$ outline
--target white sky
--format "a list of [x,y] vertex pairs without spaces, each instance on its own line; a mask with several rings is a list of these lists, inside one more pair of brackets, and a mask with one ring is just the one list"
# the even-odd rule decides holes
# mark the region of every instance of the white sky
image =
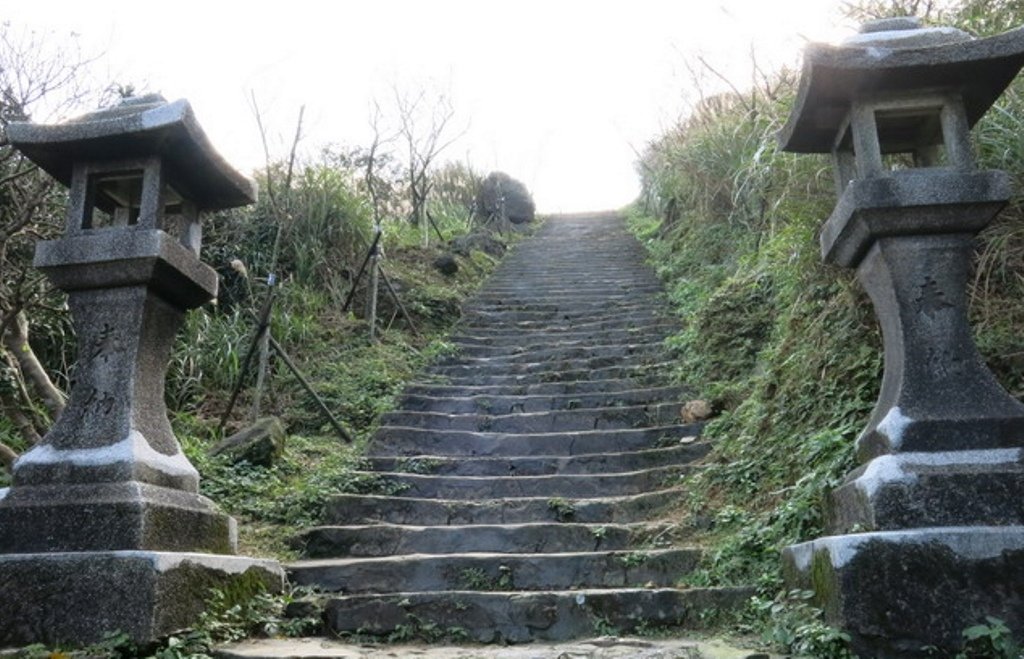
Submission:
[[762,66],[795,62],[806,39],[825,40],[836,37],[839,0],[545,0],[375,0],[177,1],[137,0],[0,0],[0,21],[52,32],[56,38],[74,31],[86,52],[101,53],[102,77],[174,98],[188,97],[215,146],[243,171],[262,165],[262,148],[249,100],[252,92],[259,101],[276,156],[285,157],[300,105],[306,105],[304,150],[311,152],[324,143],[369,144],[369,104],[376,97],[387,114],[395,88],[438,90],[451,96],[456,112],[455,122],[466,134],[443,154],[442,159],[467,159],[480,172],[501,169],[529,185],[541,211],[569,211],[619,207],[633,200],[639,189],[633,168],[634,152],[676,119],[694,93],[684,59],[697,51],[741,86],[749,77],[749,53],[752,42]]

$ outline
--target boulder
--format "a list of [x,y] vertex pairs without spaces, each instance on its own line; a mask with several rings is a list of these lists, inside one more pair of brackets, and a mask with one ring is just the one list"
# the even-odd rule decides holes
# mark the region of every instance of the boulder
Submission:
[[278,417],[265,417],[258,420],[250,426],[228,437],[214,446],[209,452],[211,456],[226,455],[234,463],[245,461],[251,464],[270,467],[283,452],[286,434],[285,427]]
[[502,172],[492,172],[483,180],[478,193],[476,203],[477,212],[486,221],[500,213],[503,199],[506,217],[514,224],[520,224],[532,221],[535,215],[535,204],[529,191],[523,183]]

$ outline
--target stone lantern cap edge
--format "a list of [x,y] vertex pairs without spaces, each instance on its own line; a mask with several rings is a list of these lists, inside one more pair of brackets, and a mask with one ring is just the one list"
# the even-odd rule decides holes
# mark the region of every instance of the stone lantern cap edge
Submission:
[[1024,65],[1024,26],[992,37],[936,46],[906,49],[866,46],[811,44],[805,50],[799,87],[793,109],[785,126],[779,131],[778,140],[782,150],[801,153],[828,153],[832,151],[841,125],[854,101],[884,94],[898,94],[909,97],[919,90],[923,94],[938,91],[962,92],[969,124],[973,126],[999,97]]
[[57,124],[38,124],[30,122],[13,122],[6,128],[10,142],[29,159],[66,186],[70,185],[74,164],[80,162],[112,161],[151,156],[161,157],[167,165],[170,180],[202,210],[215,210],[247,205],[257,200],[256,183],[231,166],[216,150],[199,124],[189,102],[183,99],[167,103],[160,95],[151,95]]

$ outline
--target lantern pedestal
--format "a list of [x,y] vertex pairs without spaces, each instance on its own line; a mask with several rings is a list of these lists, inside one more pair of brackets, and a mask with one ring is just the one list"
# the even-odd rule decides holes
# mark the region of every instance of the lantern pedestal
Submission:
[[856,445],[863,465],[830,495],[826,509],[827,531],[833,535],[784,549],[784,572],[790,587],[813,590],[828,619],[849,634],[856,653],[877,658],[928,656],[928,645],[952,653],[963,644],[962,631],[993,614],[1019,633],[1024,630],[1024,463],[1024,406],[1002,389],[978,353],[968,324],[966,287],[975,233],[990,223],[1010,196],[1007,178],[1002,172],[961,173],[934,171],[893,172],[887,177],[851,181],[821,234],[823,258],[853,268],[872,301],[884,338],[885,370],[878,403]]
[[989,224],[1011,198],[1010,178],[1001,171],[977,171],[969,132],[1024,66],[1024,28],[980,40],[954,28],[923,27],[915,17],[871,21],[840,45],[812,44],[806,50],[795,108],[778,138],[787,152],[832,153],[838,204],[820,234],[823,260],[853,269],[872,300],[884,342],[884,375],[877,404],[856,444],[861,465],[827,498],[826,537],[788,547],[783,552],[784,572],[790,587],[813,590],[828,622],[846,632],[857,655],[879,659],[955,655],[964,646],[963,630],[993,617],[1003,620],[1018,640],[1024,633],[1024,406],[1001,387],[978,353],[968,321],[967,285],[976,234]]

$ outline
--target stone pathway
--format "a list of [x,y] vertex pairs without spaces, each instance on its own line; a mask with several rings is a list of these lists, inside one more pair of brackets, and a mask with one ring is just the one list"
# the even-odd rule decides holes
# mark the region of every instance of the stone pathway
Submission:
[[[398,410],[385,416],[370,448],[370,473],[384,494],[336,496],[327,508],[326,525],[308,530],[301,539],[306,559],[288,566],[290,581],[332,593],[323,605],[328,635],[436,637],[490,643],[557,641],[603,634],[692,628],[706,613],[739,605],[751,594],[745,589],[681,589],[675,585],[700,559],[679,528],[659,518],[659,509],[682,496],[681,479],[710,448],[699,437],[700,424],[684,424],[679,416],[686,392],[666,382],[671,360],[661,342],[677,325],[663,310],[660,282],[643,262],[644,253],[617,216],[557,216],[517,247],[469,304],[453,340],[459,353],[428,369],[422,382],[407,388]],[[686,654],[633,654],[637,656],[697,656]]]

